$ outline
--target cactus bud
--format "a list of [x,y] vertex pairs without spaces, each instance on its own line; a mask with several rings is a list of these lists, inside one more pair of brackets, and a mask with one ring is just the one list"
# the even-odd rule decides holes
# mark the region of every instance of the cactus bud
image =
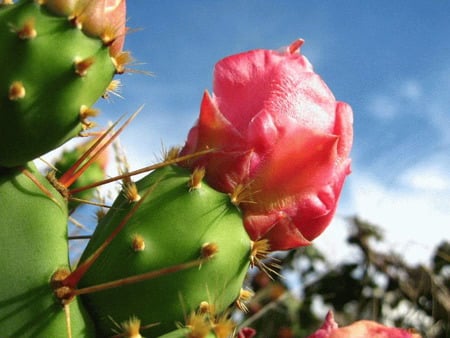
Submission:
[[120,0],[46,0],[45,4],[50,11],[57,15],[66,16],[71,20],[87,34],[96,37],[100,37],[105,44],[111,47],[110,52],[111,56],[115,56],[122,50],[124,43],[124,38],[126,31],[125,22],[126,24],[126,0]]

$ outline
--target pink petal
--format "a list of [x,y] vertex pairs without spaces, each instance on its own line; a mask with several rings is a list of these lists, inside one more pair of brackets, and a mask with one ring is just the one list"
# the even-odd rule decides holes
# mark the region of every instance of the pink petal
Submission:
[[314,333],[311,335],[307,337],[309,338],[328,338],[332,332],[338,328],[338,324],[335,322],[334,317],[332,311],[329,311],[326,316],[326,318],[324,322],[320,328]]
[[214,72],[214,93],[219,98],[218,104],[222,112],[233,125],[240,130],[246,130],[248,125],[257,112],[261,111],[265,102],[267,97],[278,84],[277,79],[281,79],[301,73],[312,71],[312,67],[307,59],[299,54],[289,54],[266,50],[255,50],[228,57],[223,59],[216,64]]
[[419,334],[415,333],[411,330],[392,327],[388,327],[376,322],[367,320],[362,320],[352,323],[351,325],[339,328],[334,319],[331,310],[327,315],[325,321],[319,329],[314,333],[307,337],[310,338],[422,338]]

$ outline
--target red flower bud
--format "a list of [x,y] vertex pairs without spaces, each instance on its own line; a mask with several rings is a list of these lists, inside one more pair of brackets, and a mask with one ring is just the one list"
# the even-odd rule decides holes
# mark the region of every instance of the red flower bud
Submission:
[[99,37],[110,46],[110,55],[115,56],[121,52],[124,44],[126,29],[126,0],[47,0],[43,3],[54,13],[63,16],[67,16],[75,21],[86,34]]
[[304,40],[297,40],[284,51],[256,50],[227,57],[216,64],[214,74],[214,95],[204,94],[198,122],[191,130],[182,153],[186,154],[212,147],[216,152],[186,164],[191,167],[205,166],[207,181],[217,189],[237,196],[237,202],[243,211],[245,227],[253,240],[268,237],[272,250],[287,249],[307,245],[326,228],[335,212],[338,200],[345,177],[351,172],[349,154],[352,143],[352,109],[345,103],[336,101],[333,95],[321,78],[316,74],[308,60],[298,52]]
[[369,338],[421,338],[420,334],[415,333],[410,330],[390,327],[385,326],[373,321],[365,320],[358,321],[348,326],[339,328],[334,319],[332,312],[329,312],[321,328],[307,338],[361,338],[359,337]]

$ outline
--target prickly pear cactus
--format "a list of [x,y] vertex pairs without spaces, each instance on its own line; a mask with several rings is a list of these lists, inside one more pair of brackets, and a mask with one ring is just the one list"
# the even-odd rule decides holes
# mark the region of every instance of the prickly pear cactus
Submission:
[[[0,166],[9,167],[23,164],[55,148],[93,124],[87,119],[97,112],[91,106],[104,94],[116,73],[123,72],[122,54],[110,56],[111,37],[97,37],[85,34],[75,15],[59,16],[46,8],[45,1],[22,0],[10,5],[0,6],[0,68],[1,72],[0,83]],[[49,1],[53,9],[55,1]]]
[[69,305],[71,329],[67,328],[66,314],[60,301],[56,298],[51,284],[52,276],[60,269],[69,269],[67,235],[67,210],[66,203],[61,196],[31,164],[21,169],[0,169],[0,176],[0,245],[2,252],[0,259],[2,274],[0,281],[0,337],[40,337],[44,338],[53,337],[68,338],[70,330],[74,337],[94,337],[92,324],[79,301],[75,300]]
[[[100,222],[81,259],[81,263],[89,261],[91,256],[128,217],[123,228],[90,268],[79,284],[80,289],[96,286],[113,281],[121,281],[113,288],[96,292],[90,291],[82,297],[103,336],[111,335],[112,321],[121,322],[135,314],[145,324],[160,323],[144,333],[150,336],[162,334],[176,328],[176,322],[184,322],[185,316],[198,309],[201,304],[209,304],[215,313],[221,313],[239,297],[241,288],[250,263],[251,242],[243,227],[240,212],[231,202],[228,195],[217,192],[201,181],[203,175],[197,172],[191,173],[185,169],[175,166],[169,166],[155,171],[136,183],[137,190],[143,200],[138,201],[137,194],[126,191],[119,196],[108,213]],[[128,277],[140,276],[130,285],[123,285]],[[154,274],[150,280],[147,273]],[[141,204],[136,209],[136,202]]]
[[61,177],[53,172],[44,177],[30,161],[52,150],[93,125],[88,119],[96,113],[92,106],[98,98],[117,85],[112,76],[122,73],[129,57],[122,49],[125,32],[125,1],[53,0],[20,0],[16,2],[0,0],[0,224],[2,228],[0,235],[2,277],[0,281],[0,337],[84,338],[113,336],[120,337],[163,336],[169,338],[222,338],[235,336],[235,326],[229,319],[229,308],[233,303],[242,308],[248,293],[242,287],[248,268],[266,254],[268,247],[251,241],[242,224],[242,215],[229,195],[214,190],[203,181],[204,170],[196,169],[191,172],[168,161],[136,183],[125,175],[123,189],[106,215],[99,223],[76,269],[70,268],[68,250],[68,208],[75,209],[74,197],[91,199],[88,190],[104,177],[104,164],[97,146],[111,143],[120,131],[108,137],[115,124],[87,151],[88,146],[64,153],[57,166],[63,173]]

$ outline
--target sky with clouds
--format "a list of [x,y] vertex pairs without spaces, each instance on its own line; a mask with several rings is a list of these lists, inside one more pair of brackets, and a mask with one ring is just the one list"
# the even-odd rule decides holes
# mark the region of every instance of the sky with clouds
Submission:
[[[162,146],[181,145],[196,118],[203,90],[211,90],[213,65],[220,59],[228,55],[256,48],[278,49],[298,38],[306,40],[301,52],[308,58],[339,100],[347,102],[353,107],[355,135],[353,153],[353,172],[346,182],[336,220],[316,242],[335,256],[342,257],[342,234],[346,232],[344,217],[356,214],[383,227],[389,248],[399,250],[412,262],[426,262],[434,245],[444,238],[450,239],[450,98],[450,20],[450,1],[295,1],[271,1],[241,0],[217,1],[129,0],[128,7],[130,33],[127,37],[126,48],[132,51],[135,61],[131,67],[133,71],[120,77],[123,83],[122,97],[98,104],[102,111],[99,125],[124,113],[131,113],[144,104],[144,109],[121,138],[132,167],[136,168],[154,162]],[[151,71],[152,77],[144,74]]]

